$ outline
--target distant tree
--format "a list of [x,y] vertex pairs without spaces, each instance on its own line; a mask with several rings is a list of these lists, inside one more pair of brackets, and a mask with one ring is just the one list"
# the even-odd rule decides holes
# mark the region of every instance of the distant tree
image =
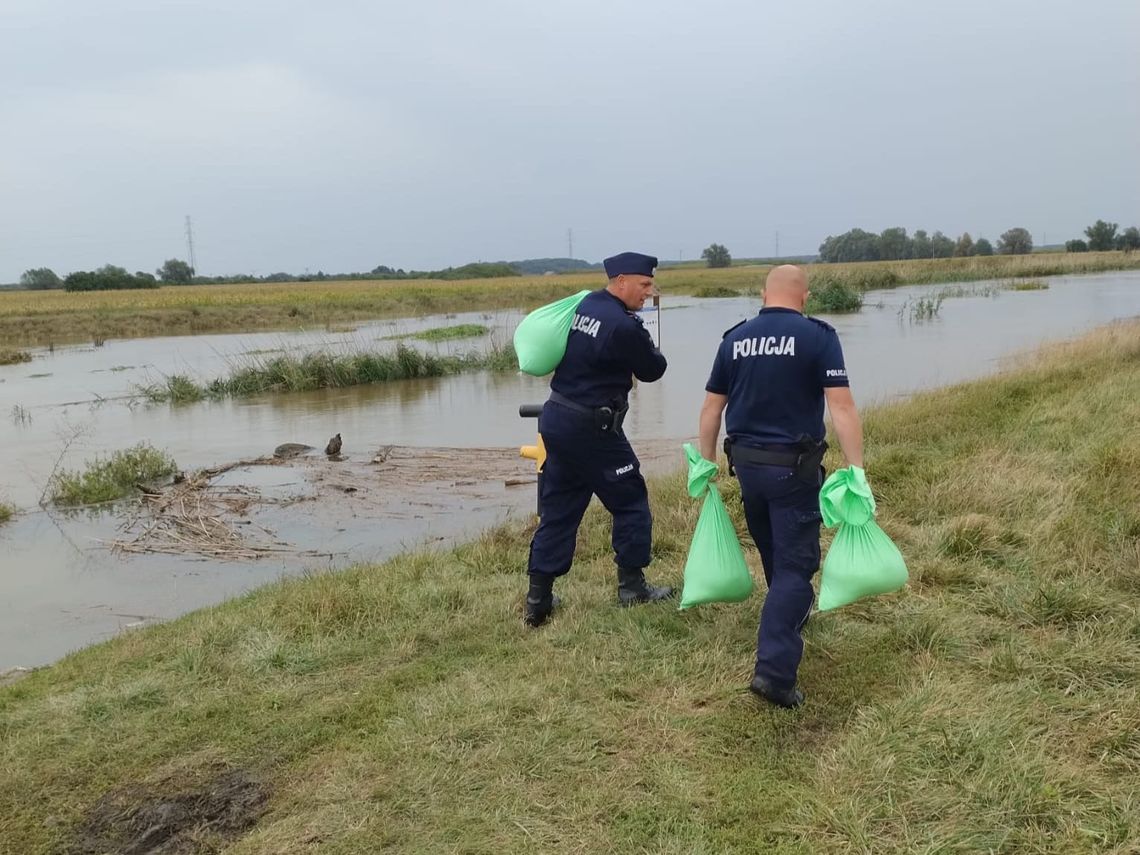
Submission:
[[830,236],[820,245],[820,256],[823,261],[832,263],[866,261],[872,261],[881,259],[880,239],[878,235],[856,228],[837,236]]
[[990,241],[983,237],[984,238],[979,238],[975,244],[975,254],[978,256],[992,256],[994,253],[994,249]]
[[915,231],[914,235],[911,241],[912,257],[917,258],[932,258],[932,245],[929,237],[926,231],[921,229]]
[[1033,246],[1032,238],[1028,230],[1021,227],[1015,227],[1004,232],[999,239],[997,249],[1000,254],[1028,254],[1032,252]]
[[77,271],[70,274],[64,279],[64,290],[71,291],[112,290],[124,289],[151,288],[159,287],[156,280],[151,274],[131,275],[126,269],[112,265],[106,265],[93,272],[89,271]]
[[711,268],[718,268],[729,267],[731,264],[731,256],[728,249],[722,245],[714,243],[703,250],[701,257],[707,262],[707,266]]
[[1093,225],[1086,228],[1085,233],[1087,237],[1090,251],[1107,251],[1113,249],[1118,225],[1098,219]]
[[907,235],[907,230],[902,227],[892,227],[884,230],[879,237],[879,255],[881,259],[888,260],[905,259],[911,257],[912,249],[911,242]]
[[374,275],[382,275],[380,274],[389,275],[394,274],[396,271],[390,267],[385,265],[379,265],[370,272]]
[[1078,239],[1074,239],[1066,242],[1065,246],[1066,252],[1073,253],[1083,253],[1089,251],[1089,246],[1084,240]]
[[39,268],[26,270],[20,277],[20,285],[25,288],[37,290],[52,289],[58,289],[63,287],[63,281],[50,268]]
[[946,236],[940,231],[936,231],[931,239],[932,249],[932,256],[939,258],[948,258],[954,255],[956,244],[954,240]]
[[165,283],[176,285],[191,284],[195,272],[188,263],[179,259],[168,259],[156,272],[158,277]]
[[108,264],[95,271],[96,275],[102,279],[104,289],[125,289],[138,287],[135,278],[124,268]]
[[153,283],[151,287],[157,287],[157,281],[155,275],[142,271],[136,271],[135,278],[141,282],[146,283]]
[[1117,248],[1127,252],[1140,250],[1140,230],[1135,226],[1125,229],[1117,238]]
[[956,245],[954,255],[958,257],[969,257],[974,255],[976,251],[975,243],[968,232],[964,232],[958,240]]

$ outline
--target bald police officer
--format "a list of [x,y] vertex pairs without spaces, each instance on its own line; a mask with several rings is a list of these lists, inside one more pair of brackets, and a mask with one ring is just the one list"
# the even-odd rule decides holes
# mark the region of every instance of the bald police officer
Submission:
[[578,528],[592,495],[597,495],[613,518],[612,541],[618,572],[618,596],[621,606],[650,602],[671,597],[673,589],[648,585],[643,572],[650,560],[651,518],[646,485],[639,471],[639,462],[622,429],[633,377],[646,383],[658,380],[665,372],[667,362],[634,312],[641,308],[652,291],[656,257],[626,251],[603,261],[609,285],[586,296],[580,303],[569,334],[565,355],[551,378],[551,393],[538,422],[547,453],[541,495],[541,522],[532,540],[528,568],[530,581],[525,618],[527,624],[536,627],[545,622],[559,601],[552,591],[555,579],[570,571]]
[[834,328],[802,313],[809,293],[804,270],[786,264],[770,271],[762,294],[764,307],[757,316],[728,330],[720,344],[706,388],[707,395],[700,414],[699,435],[702,456],[715,461],[722,414],[727,406],[725,451],[739,481],[748,527],[762,560],[768,591],[761,613],[752,691],[777,706],[796,707],[805,697],[795,683],[803,649],[801,633],[814,601],[811,580],[820,563],[819,531],[820,527],[819,492],[823,474],[821,462],[826,447],[823,417],[825,399],[846,462],[862,468],[862,428],[850,390],[841,346]]

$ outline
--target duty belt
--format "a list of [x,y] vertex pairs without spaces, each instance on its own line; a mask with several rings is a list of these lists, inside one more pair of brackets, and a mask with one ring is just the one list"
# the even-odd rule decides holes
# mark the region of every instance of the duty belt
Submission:
[[550,394],[549,401],[581,414],[593,417],[595,425],[599,430],[620,433],[626,415],[628,411],[628,405],[618,408],[608,406],[592,407],[580,404],[552,390]]
[[778,449],[750,447],[734,443],[730,437],[725,438],[723,447],[729,463],[729,473],[734,475],[734,464],[787,466],[796,470],[796,475],[809,481],[817,477],[820,465],[828,446],[825,440],[815,440],[805,435],[796,445]]

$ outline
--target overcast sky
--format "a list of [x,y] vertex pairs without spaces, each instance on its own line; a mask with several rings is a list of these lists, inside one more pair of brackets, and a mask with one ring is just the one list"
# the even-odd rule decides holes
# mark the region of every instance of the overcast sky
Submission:
[[893,225],[990,237],[1018,224],[1051,243],[1073,237],[1098,216],[1128,225],[1140,222],[1140,1],[1129,0],[966,0],[950,4],[907,0],[639,0],[371,0],[367,2],[255,0],[0,0],[0,282],[16,280],[26,268],[48,266],[60,274],[110,263],[151,272],[169,257],[186,258],[185,216],[192,216],[199,273],[368,271],[378,264],[428,270],[471,261],[566,255],[569,228],[575,255],[594,261],[625,248],[689,259],[714,240],[745,257],[781,254],[814,253],[825,236],[857,226],[876,231]]

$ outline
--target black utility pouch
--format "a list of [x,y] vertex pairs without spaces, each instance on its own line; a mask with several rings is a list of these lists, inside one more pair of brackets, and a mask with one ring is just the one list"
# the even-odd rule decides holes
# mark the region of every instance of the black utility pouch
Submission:
[[825,440],[818,441],[802,441],[803,448],[797,460],[794,476],[809,483],[815,483],[819,477],[822,461],[829,446]]

